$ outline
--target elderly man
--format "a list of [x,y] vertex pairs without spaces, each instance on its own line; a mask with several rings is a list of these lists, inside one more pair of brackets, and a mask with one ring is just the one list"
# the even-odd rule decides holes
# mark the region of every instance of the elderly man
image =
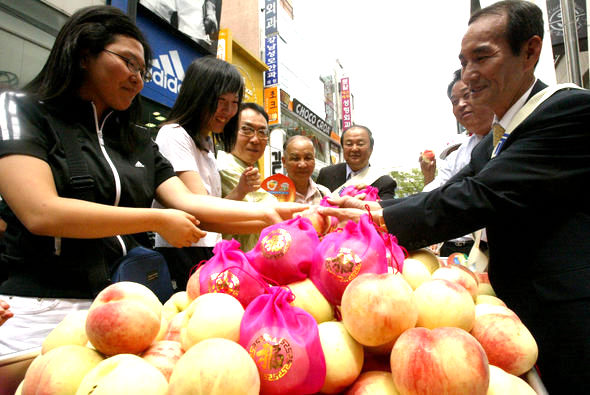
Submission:
[[[221,176],[222,190],[222,196],[236,200],[242,200],[250,202],[267,202],[276,203],[277,199],[269,193],[260,188],[261,179],[257,162],[263,155],[269,138],[268,115],[262,107],[255,103],[242,103],[236,143],[229,154],[223,151],[218,151],[217,164]],[[222,236],[227,239],[233,238],[240,242],[242,251],[248,251],[255,246],[259,238],[259,234],[243,234],[239,235],[225,234]]]
[[[374,212],[375,219],[408,249],[418,248],[486,227],[490,254],[489,278],[498,296],[516,313],[531,332],[539,347],[538,366],[542,380],[550,394],[588,394],[587,376],[590,358],[590,201],[584,187],[590,178],[590,92],[586,90],[547,86],[535,78],[534,71],[542,48],[543,23],[541,10],[531,1],[500,1],[473,14],[461,45],[462,80],[469,86],[473,103],[491,106],[495,114],[493,133],[488,134],[473,151],[470,163],[442,187],[404,199],[381,202],[383,213]],[[323,208],[322,213],[357,218],[361,210],[343,210]],[[344,197],[339,204],[359,207],[363,204]]]
[[320,170],[317,180],[317,183],[325,186],[334,192],[339,193],[345,186],[362,184],[366,185],[370,185],[379,189],[379,197],[382,199],[390,199],[394,197],[397,184],[395,180],[389,175],[385,175],[377,170],[370,167],[369,160],[373,150],[374,142],[371,131],[367,127],[359,125],[353,125],[344,132],[341,137],[341,141],[345,162],[325,167]]
[[[451,102],[453,114],[458,122],[471,134],[467,141],[461,144],[457,150],[450,154],[439,168],[438,175],[434,178],[436,167],[436,159],[429,163],[423,160],[422,155],[418,158],[424,178],[425,185],[422,191],[427,192],[439,187],[444,184],[470,162],[472,149],[488,134],[491,129],[494,113],[489,107],[473,103],[468,86],[461,79],[461,69],[453,72],[453,79],[447,88],[447,94]],[[469,253],[474,243],[473,236],[469,234],[454,239],[445,241],[440,249],[440,256],[448,256],[455,252]]]
[[284,144],[282,161],[288,176],[294,182],[296,190],[295,202],[309,204],[319,204],[323,197],[332,193],[327,187],[317,184],[312,180],[311,176],[315,167],[315,151],[312,140],[305,136],[297,135],[289,138]]

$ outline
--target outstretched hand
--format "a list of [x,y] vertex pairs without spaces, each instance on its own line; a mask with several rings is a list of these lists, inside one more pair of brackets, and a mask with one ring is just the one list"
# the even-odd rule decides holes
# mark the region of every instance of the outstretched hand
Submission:
[[192,215],[180,210],[172,209],[164,209],[163,212],[165,217],[160,226],[156,231],[167,241],[173,246],[179,248],[184,247],[188,247],[197,242],[206,235],[206,232],[201,230],[197,226],[200,222]]
[[367,214],[367,211],[363,209],[353,208],[344,208],[322,207],[318,207],[318,213],[325,216],[332,216],[337,218],[339,222],[339,227],[344,227],[347,222],[351,221],[351,220],[358,223],[362,214]]
[[371,211],[377,210],[381,210],[381,205],[377,202],[367,202],[357,197],[347,196],[343,196],[341,197],[329,198],[328,202],[341,208],[352,208],[361,210],[365,210],[367,205]]
[[303,211],[309,208],[309,205],[291,202],[281,202],[267,208],[266,217],[266,222],[270,225],[278,223],[287,220],[292,219],[295,215],[295,214]]

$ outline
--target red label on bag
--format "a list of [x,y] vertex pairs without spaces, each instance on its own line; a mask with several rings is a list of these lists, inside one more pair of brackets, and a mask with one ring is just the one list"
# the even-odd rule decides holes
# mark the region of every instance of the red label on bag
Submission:
[[208,291],[211,293],[224,293],[228,294],[237,298],[239,294],[240,286],[240,280],[235,274],[228,270],[218,273],[212,273],[210,277]]
[[274,259],[279,258],[285,255],[289,249],[292,241],[292,237],[286,230],[279,228],[271,231],[266,235],[265,235],[261,241],[260,248],[262,253],[265,258],[269,258]]
[[343,282],[348,282],[355,278],[360,271],[362,263],[361,258],[350,249],[344,247],[340,249],[335,257],[327,257],[324,262],[327,271],[333,275],[339,280]]
[[249,353],[256,363],[260,371],[263,380],[272,381],[276,381],[280,379],[288,372],[292,365],[293,359],[293,351],[288,341],[283,338],[278,339],[273,337],[268,334],[265,334],[258,337],[249,348]]

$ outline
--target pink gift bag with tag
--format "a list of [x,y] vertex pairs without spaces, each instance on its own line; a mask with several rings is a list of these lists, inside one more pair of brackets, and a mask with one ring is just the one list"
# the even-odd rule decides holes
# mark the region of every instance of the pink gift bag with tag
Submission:
[[266,278],[272,280],[281,286],[307,278],[313,257],[313,253],[319,243],[319,238],[309,218],[298,217],[264,228],[261,233],[258,242],[254,248],[245,254],[255,269]]
[[324,236],[314,255],[310,278],[327,300],[334,305],[340,305],[342,295],[347,285],[361,273],[374,273],[381,274],[387,272],[387,260],[385,244],[383,239],[375,227],[368,214],[363,214],[360,218],[358,224],[351,220],[347,223],[342,231],[334,232]]
[[238,299],[244,308],[256,297],[265,292],[264,279],[250,263],[243,252],[240,249],[240,243],[233,239],[231,240],[222,240],[216,244],[213,250],[213,257],[203,264],[198,273],[199,279],[200,294],[209,293],[226,293],[231,295]]
[[245,310],[240,329],[240,344],[245,348],[256,363],[260,375],[261,389],[260,393],[265,395],[278,394],[312,394],[318,392],[324,384],[326,373],[326,366],[324,354],[320,343],[317,323],[311,315],[300,308],[289,305],[295,297],[290,290],[278,286],[268,288],[268,293],[259,296],[251,302]]

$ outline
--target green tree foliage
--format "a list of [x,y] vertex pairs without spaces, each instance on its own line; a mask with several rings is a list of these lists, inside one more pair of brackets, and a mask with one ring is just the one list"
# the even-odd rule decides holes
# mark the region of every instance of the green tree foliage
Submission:
[[398,198],[405,197],[422,191],[423,187],[424,187],[423,176],[419,168],[414,168],[409,171],[399,171],[395,170],[390,172],[391,176],[395,179],[397,183],[397,187],[395,196]]

